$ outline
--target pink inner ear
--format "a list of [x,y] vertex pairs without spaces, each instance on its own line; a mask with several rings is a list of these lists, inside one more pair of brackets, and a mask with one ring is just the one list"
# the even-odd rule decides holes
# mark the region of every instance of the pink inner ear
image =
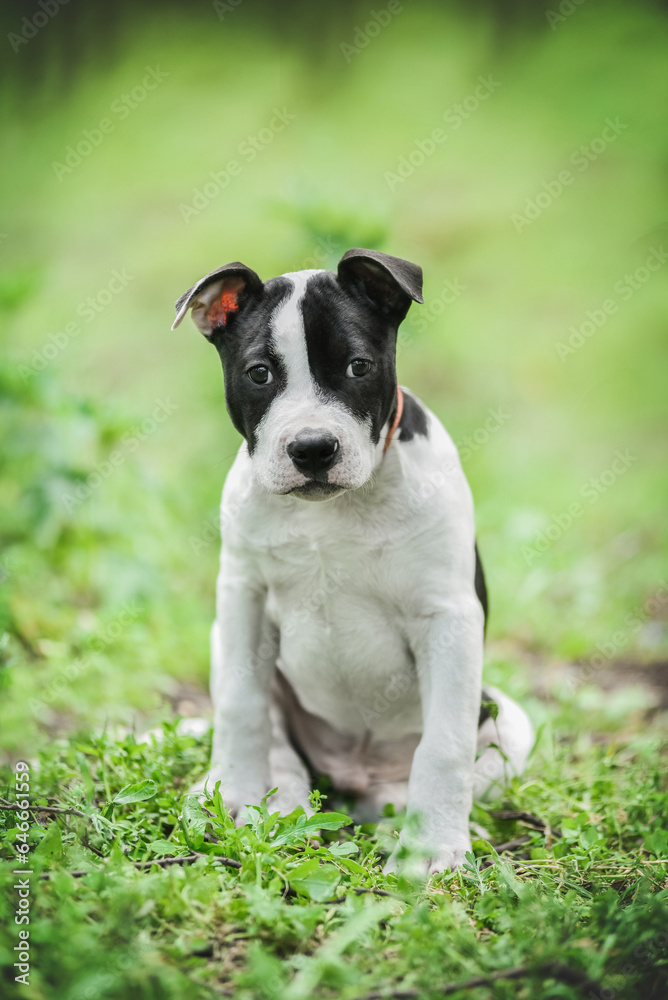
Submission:
[[239,292],[243,289],[245,283],[241,277],[232,278],[227,279],[224,288],[219,298],[215,300],[210,306],[207,312],[207,318],[213,328],[226,325],[229,314],[238,310],[239,306],[238,299]]

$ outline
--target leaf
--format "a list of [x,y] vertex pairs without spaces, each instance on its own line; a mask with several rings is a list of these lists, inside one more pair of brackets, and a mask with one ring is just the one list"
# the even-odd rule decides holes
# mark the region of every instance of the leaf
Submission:
[[63,849],[61,833],[57,823],[50,823],[44,836],[34,851],[35,857],[60,860],[63,855]]
[[184,799],[181,819],[182,823],[182,827],[189,847],[195,850],[199,850],[203,846],[206,827],[208,822],[207,817],[197,796],[191,795]]
[[128,785],[119,791],[112,801],[113,805],[124,804],[129,804],[148,800],[156,795],[158,791],[158,787],[155,781],[151,779],[146,779],[138,783]]
[[[305,862],[296,869],[297,874],[289,872],[289,881],[292,888],[306,895],[314,901],[321,901],[331,896],[341,877],[341,873],[335,866],[327,864],[318,865],[317,859],[312,859],[315,863],[315,869],[306,873],[306,868],[311,865],[311,861]],[[304,870],[305,874],[300,876],[299,872]]]
[[351,820],[347,815],[339,813],[323,813],[307,818],[304,813],[298,817],[296,824],[291,828],[272,839],[272,844],[281,845],[291,843],[318,833],[321,829],[336,830],[350,824]]
[[472,841],[472,851],[476,858],[494,854],[496,853],[490,842],[482,838],[477,838]]
[[342,857],[337,859],[339,864],[346,868],[348,870],[356,874],[365,875],[369,874],[365,868],[362,865],[350,858]]
[[336,843],[328,845],[329,852],[337,857],[345,857],[359,853],[359,847],[351,841],[347,841],[342,843]]
[[319,868],[319,862],[317,858],[311,858],[296,866],[295,868],[288,870],[287,874],[290,881],[307,877],[314,873]]
[[94,812],[90,815],[91,824],[96,832],[108,840],[113,841],[114,836],[113,825],[107,817],[106,813],[113,814],[113,803],[108,806],[105,815]]
[[659,829],[655,829],[643,837],[643,847],[658,857],[665,857],[668,852],[668,834],[665,830]]
[[579,834],[579,828],[571,819],[564,819],[561,824],[561,830],[563,838],[568,841],[578,840]]
[[581,847],[586,850],[588,850],[596,844],[601,843],[604,839],[601,835],[597,827],[593,824],[588,824],[581,829],[579,838]]
[[153,841],[150,845],[152,852],[159,856],[165,856],[178,855],[179,852],[186,849],[181,845],[162,839]]

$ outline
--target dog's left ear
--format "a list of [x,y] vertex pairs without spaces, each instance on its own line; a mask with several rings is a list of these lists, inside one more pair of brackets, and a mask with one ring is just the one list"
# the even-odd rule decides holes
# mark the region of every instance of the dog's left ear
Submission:
[[192,308],[192,319],[200,331],[210,340],[215,329],[225,329],[230,321],[250,295],[261,296],[264,286],[256,272],[239,262],[233,262],[215,270],[201,279],[178,299],[175,305],[177,315],[171,329],[178,327],[189,309]]
[[346,252],[339,262],[338,269],[339,282],[344,286],[352,285],[362,292],[382,312],[398,323],[404,318],[412,301],[423,303],[422,290],[422,269],[417,265],[403,259],[368,249],[355,248]]

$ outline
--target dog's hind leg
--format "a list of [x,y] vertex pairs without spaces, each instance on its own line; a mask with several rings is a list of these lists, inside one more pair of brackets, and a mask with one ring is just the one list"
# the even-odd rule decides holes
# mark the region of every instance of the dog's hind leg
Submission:
[[484,696],[498,705],[498,714],[496,719],[489,716],[479,725],[477,746],[478,752],[474,773],[474,798],[492,798],[501,794],[505,783],[508,779],[523,772],[534,741],[534,731],[526,712],[512,699],[495,688],[484,685]]

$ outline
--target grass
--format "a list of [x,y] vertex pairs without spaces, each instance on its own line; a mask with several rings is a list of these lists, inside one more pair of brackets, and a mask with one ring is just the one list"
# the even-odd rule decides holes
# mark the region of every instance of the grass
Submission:
[[[494,982],[459,992],[466,997],[663,997],[666,983],[666,788],[661,666],[668,652],[664,440],[666,270],[641,271],[666,236],[665,135],[657,96],[665,86],[664,15],[651,7],[598,6],[591,0],[552,31],[517,27],[501,36],[490,19],[412,4],[348,63],[339,46],[351,42],[362,14],[337,8],[310,43],[241,7],[220,23],[215,14],[138,13],[112,58],[83,62],[64,89],[50,77],[27,92],[9,82],[4,97],[0,244],[3,359],[0,365],[0,716],[3,799],[14,801],[14,761],[30,761],[32,803],[77,813],[32,812],[25,831],[11,808],[2,811],[3,916],[0,943],[4,995],[65,1000],[125,997],[363,997],[381,990],[436,997],[443,984],[496,975]],[[424,266],[426,305],[410,312],[399,339],[399,376],[443,419],[458,445],[475,495],[479,539],[493,600],[485,677],[525,703],[540,734],[529,768],[492,807],[474,807],[474,854],[465,868],[422,886],[381,876],[381,864],[402,817],[359,829],[338,818],[321,834],[300,829],[298,815],[271,822],[271,799],[252,827],[233,830],[218,799],[203,812],[183,794],[205,765],[208,746],[175,730],[175,709],[192,715],[205,687],[218,545],[215,506],[239,439],[224,414],[220,373],[208,345],[187,325],[170,335],[173,301],[195,278],[227,260],[242,259],[265,277],[318,260],[330,267],[355,244],[402,254]],[[13,864],[25,832],[31,860],[31,986],[14,983]],[[270,122],[276,106],[296,115],[188,224],[178,209]],[[60,181],[51,164],[109,113],[115,130]],[[385,175],[444,122],[448,137],[411,175],[391,185]],[[109,110],[120,95],[141,84],[148,62],[168,74],[125,119]],[[512,220],[568,167],[576,178],[521,232]],[[481,76],[499,84],[455,130],[452,109],[475,92]],[[607,118],[628,126],[595,155]],[[132,735],[162,725],[162,742],[142,744]],[[617,307],[593,332],[588,326],[610,298]],[[128,276],[111,298],[104,293],[114,269]],[[567,346],[574,328],[591,331],[570,354]],[[595,156],[578,168],[583,145]],[[325,798],[322,810],[349,808]]]
[[[442,986],[521,969],[521,977],[453,995],[479,997],[542,996],[662,997],[668,969],[668,891],[665,878],[668,806],[656,733],[644,731],[618,745],[569,738],[545,726],[526,778],[515,782],[493,806],[476,805],[474,850],[461,870],[433,878],[427,886],[383,874],[380,868],[400,821],[390,816],[375,826],[352,826],[344,813],[328,811],[318,792],[313,803],[323,811],[307,821],[302,811],[280,818],[265,801],[250,824],[235,830],[218,793],[202,804],[183,792],[206,763],[207,743],[180,735],[175,722],[164,726],[162,738],[138,743],[134,736],[61,739],[41,755],[31,774],[31,815],[24,825],[10,809],[3,813],[3,872],[10,886],[22,829],[27,825],[32,889],[30,917],[32,975],[29,992],[12,984],[11,968],[6,968],[5,997],[250,997],[284,998],[393,996],[438,996]],[[10,920],[18,901],[9,890],[4,896],[0,952],[7,967],[17,933]],[[48,812],[55,807],[73,811],[66,815]]]

